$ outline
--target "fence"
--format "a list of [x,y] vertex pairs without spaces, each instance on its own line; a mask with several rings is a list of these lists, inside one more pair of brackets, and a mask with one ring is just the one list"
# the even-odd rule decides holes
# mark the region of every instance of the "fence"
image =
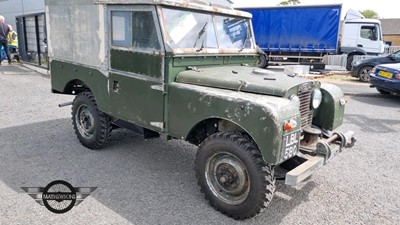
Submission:
[[388,55],[400,50],[400,46],[388,46],[390,47],[386,48],[385,49],[384,55]]
[[[341,67],[344,68],[346,67],[347,59],[347,55],[345,54],[341,54],[343,55],[328,55],[324,56],[323,61],[326,65],[335,66]],[[400,46],[389,46],[391,47],[385,48],[385,53],[384,51],[383,55],[388,55],[400,50]],[[372,58],[376,57],[380,57],[378,56],[364,55],[355,55],[353,58],[353,62],[360,60]]]

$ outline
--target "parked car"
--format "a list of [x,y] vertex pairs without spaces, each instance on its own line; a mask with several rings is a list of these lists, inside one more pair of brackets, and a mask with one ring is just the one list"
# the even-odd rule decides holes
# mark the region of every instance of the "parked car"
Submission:
[[396,63],[398,64],[393,64],[379,65],[375,67],[371,70],[370,77],[370,83],[372,84],[371,87],[376,87],[377,90],[382,94],[389,94],[393,93],[400,94],[400,63]]
[[362,60],[360,60],[353,62],[352,66],[351,75],[354,77],[358,77],[361,81],[368,82],[370,78],[370,73],[373,67],[374,67],[381,64],[400,63],[400,51],[398,51],[394,53],[386,56],[380,57],[371,58]]

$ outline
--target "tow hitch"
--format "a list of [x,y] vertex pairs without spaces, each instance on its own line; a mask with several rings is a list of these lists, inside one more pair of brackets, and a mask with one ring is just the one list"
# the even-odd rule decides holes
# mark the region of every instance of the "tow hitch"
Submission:
[[[314,143],[310,144],[307,146],[302,146],[301,148],[305,154],[302,155],[308,160],[304,162],[286,173],[285,184],[290,185],[294,185],[299,183],[311,175],[320,168],[329,162],[337,153],[342,152],[343,148],[350,148],[354,146],[356,139],[354,136],[355,131],[349,131],[344,134],[337,132],[333,134],[333,135],[326,139],[320,139]],[[311,134],[310,140],[315,140],[314,134]]]

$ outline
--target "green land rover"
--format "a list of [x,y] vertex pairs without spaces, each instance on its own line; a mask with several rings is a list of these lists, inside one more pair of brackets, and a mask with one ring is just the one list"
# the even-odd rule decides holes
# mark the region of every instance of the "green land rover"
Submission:
[[89,149],[98,149],[105,147],[114,127],[122,127],[139,132],[146,138],[160,137],[166,140],[181,139],[199,146],[195,162],[195,173],[202,191],[212,207],[235,219],[246,219],[255,216],[269,204],[274,195],[276,179],[284,179],[287,185],[294,185],[302,181],[328,162],[339,151],[354,144],[354,132],[341,133],[332,131],[342,125],[346,101],[341,90],[335,86],[256,68],[260,53],[255,43],[250,14],[235,10],[220,0],[46,0],[47,27],[51,62],[52,93],[76,95],[72,104],[72,119],[75,132],[80,142]]

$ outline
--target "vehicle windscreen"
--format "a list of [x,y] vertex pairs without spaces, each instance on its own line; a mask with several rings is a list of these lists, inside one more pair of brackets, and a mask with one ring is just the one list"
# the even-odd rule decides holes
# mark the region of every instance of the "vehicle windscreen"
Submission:
[[185,49],[192,48],[199,52],[203,49],[235,49],[239,51],[246,49],[254,49],[255,47],[250,26],[250,20],[246,18],[235,17],[219,15],[215,15],[204,13],[189,11],[163,8],[163,21],[166,32],[166,43],[173,49],[181,48]]

